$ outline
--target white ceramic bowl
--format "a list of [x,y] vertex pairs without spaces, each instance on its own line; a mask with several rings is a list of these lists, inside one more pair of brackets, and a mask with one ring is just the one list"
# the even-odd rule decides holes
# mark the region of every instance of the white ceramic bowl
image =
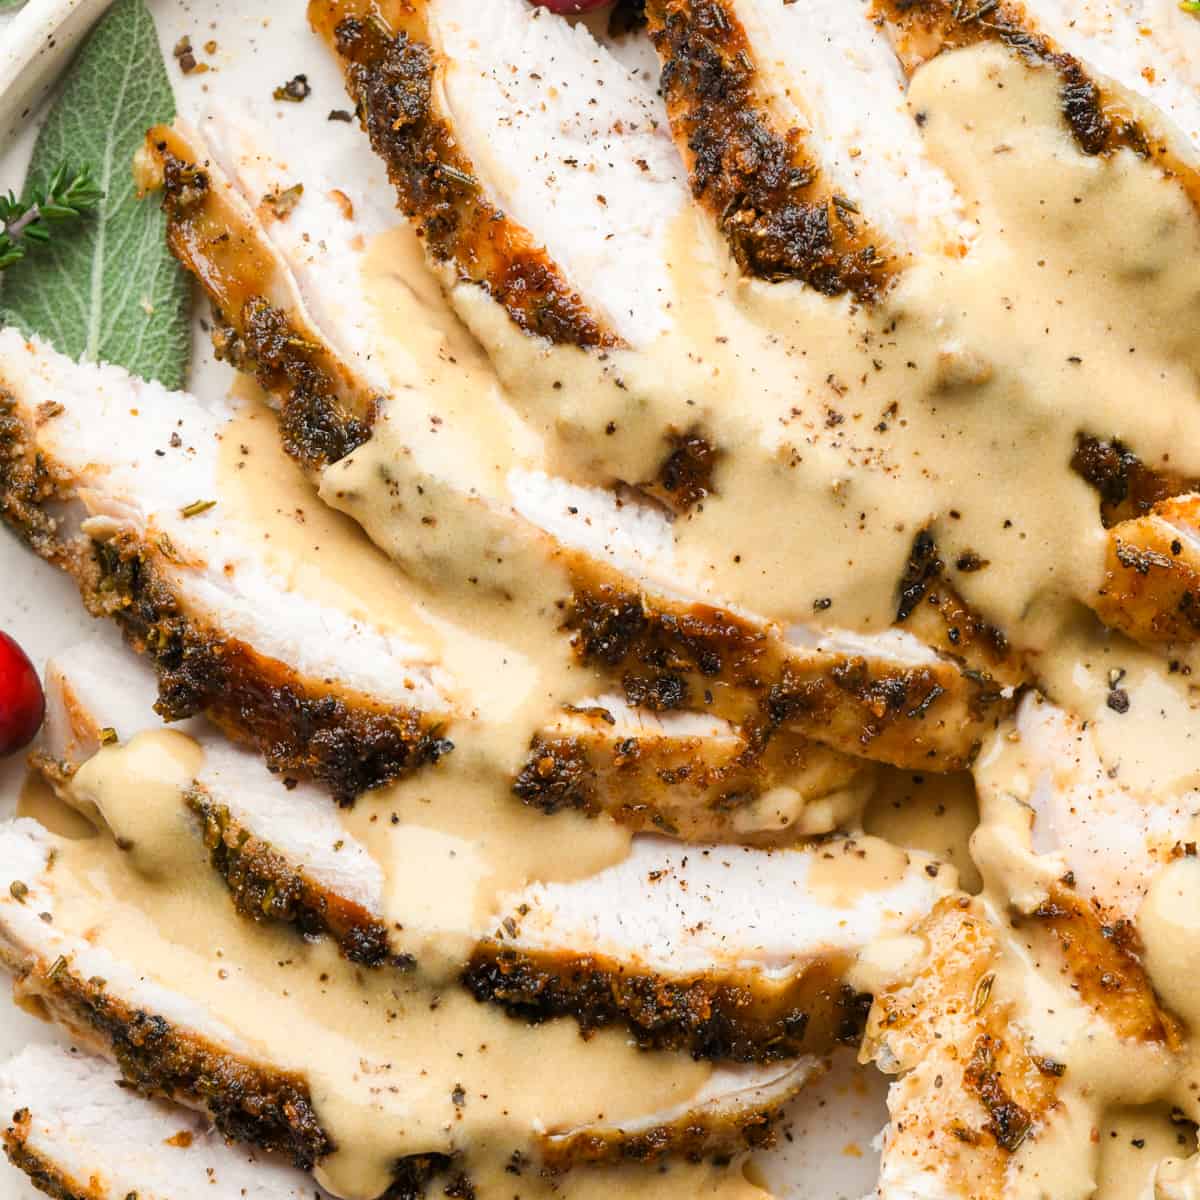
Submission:
[[112,0],[31,0],[28,4],[6,23],[0,35],[0,146],[5,146],[21,132],[54,82],[69,55]]

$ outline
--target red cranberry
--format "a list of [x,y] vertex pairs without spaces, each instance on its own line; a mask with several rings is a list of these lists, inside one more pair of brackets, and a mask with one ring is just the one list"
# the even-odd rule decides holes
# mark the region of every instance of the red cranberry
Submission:
[[0,632],[0,757],[14,753],[29,744],[37,733],[42,723],[45,707],[44,695],[38,675],[29,659],[14,640]]
[[544,7],[555,13],[567,15],[581,14],[601,8],[611,3],[611,0],[531,0],[535,6]]

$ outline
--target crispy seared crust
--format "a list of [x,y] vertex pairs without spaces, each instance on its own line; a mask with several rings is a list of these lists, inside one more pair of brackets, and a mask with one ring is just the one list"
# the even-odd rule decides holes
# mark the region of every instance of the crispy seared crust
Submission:
[[280,430],[286,452],[311,471],[340,460],[368,439],[374,407],[360,396],[341,364],[294,312],[285,313],[268,299],[282,291],[275,264],[255,237],[250,235],[229,199],[211,186],[206,166],[195,162],[193,150],[176,130],[159,126],[147,133],[143,183],[162,188],[168,244],[178,261],[202,283],[217,315],[217,353],[256,378],[262,387],[280,400]]
[[358,0],[311,0],[309,21],[337,52],[344,66],[348,89],[374,150],[383,159],[406,216],[416,221],[432,259],[449,264],[459,278],[483,285],[522,329],[555,342],[585,347],[618,345],[620,341],[584,303],[533,236],[493,205],[438,104],[439,58],[432,44],[423,0],[386,5],[388,25],[378,5]]
[[1104,623],[1143,643],[1190,641],[1200,637],[1200,555],[1190,540],[1179,535],[1172,521],[1200,529],[1200,480],[1186,478],[1166,467],[1150,467],[1122,443],[1080,435],[1071,467],[1099,493],[1101,517],[1109,532],[1104,583],[1093,608]]
[[715,746],[706,738],[667,737],[651,733],[616,740],[603,732],[534,736],[527,762],[514,781],[513,790],[523,801],[548,813],[571,809],[593,816],[604,813],[636,831],[662,833],[691,840],[769,843],[796,835],[795,823],[781,818],[778,832],[758,822],[744,827],[741,815],[765,793],[777,786],[798,790],[802,803],[858,791],[870,780],[870,768],[863,760],[849,757],[788,731],[782,731],[757,752],[746,742]]
[[685,514],[715,491],[714,474],[722,456],[722,451],[713,445],[698,427],[685,432],[671,432],[666,437],[672,449],[662,464],[655,480],[640,489],[678,514]]
[[1095,610],[1105,623],[1144,643],[1196,640],[1200,635],[1200,555],[1191,541],[1182,537],[1163,517],[1178,509],[1186,509],[1190,524],[1200,521],[1200,497],[1193,496],[1165,501],[1155,508],[1151,516],[1127,521],[1110,530],[1105,579]]
[[0,959],[18,975],[13,988],[22,1003],[59,1024],[85,1044],[116,1061],[125,1080],[146,1095],[160,1095],[204,1108],[225,1136],[285,1154],[300,1168],[308,1170],[334,1147],[320,1126],[305,1082],[295,1075],[238,1059],[198,1035],[177,1029],[162,1017],[135,1010],[107,992],[103,979],[82,980],[62,958],[50,965],[39,959],[32,964],[0,943]]
[[1107,440],[1080,433],[1071,462],[1072,469],[1099,493],[1101,517],[1107,529],[1130,519],[1145,516],[1162,500],[1200,490],[1200,480],[1184,477],[1163,465],[1149,466],[1119,440]]
[[735,1115],[719,1113],[685,1117],[634,1133],[622,1130],[585,1130],[544,1140],[541,1154],[546,1170],[553,1172],[593,1164],[610,1164],[615,1162],[656,1163],[669,1156],[682,1157],[692,1162],[709,1161],[725,1165],[748,1150],[770,1149],[776,1142],[776,1127],[783,1107],[790,1095],[752,1112]]
[[989,1116],[983,1130],[992,1137],[1000,1149],[1012,1154],[1017,1150],[1031,1131],[1033,1120],[1030,1112],[1015,1099],[1006,1086],[1004,1074],[1012,1068],[1006,1060],[1007,1042],[990,1034],[982,1033],[975,1040],[963,1074],[963,1081],[966,1088],[978,1098]]
[[230,889],[237,911],[257,921],[277,921],[294,924],[305,936],[330,935],[348,960],[364,966],[410,966],[412,959],[391,953],[386,925],[359,905],[321,885],[236,821],[224,805],[216,804],[202,792],[194,790],[187,802],[202,824],[204,840],[212,865]]
[[36,451],[14,404],[0,392],[0,514],[39,554],[72,572],[89,612],[115,619],[130,643],[153,662],[159,679],[158,712],[170,721],[203,712],[234,739],[256,746],[274,771],[312,777],[329,787],[342,802],[437,758],[452,747],[440,734],[437,721],[412,710],[381,705],[366,696],[307,679],[275,659],[266,658],[192,614],[161,568],[174,551],[164,538],[154,547],[125,531],[106,541],[82,538],[62,541],[44,506],[65,497],[65,489]]
[[1102,1014],[1120,1037],[1141,1042],[1162,1043],[1175,1052],[1183,1042],[1179,1023],[1161,1008],[1140,958],[1141,947],[1134,923],[1124,918],[1109,919],[1098,906],[1082,899],[1069,888],[1060,884],[1050,891],[1049,898],[1028,917],[1015,920],[1017,928],[1047,932],[1058,942],[1080,1000]]
[[[68,486],[44,459],[33,450],[31,435],[11,398],[0,387],[0,514],[40,556],[65,569],[76,570],[73,551],[58,537],[56,523],[44,507],[66,498]],[[53,414],[39,415],[38,420],[53,419]]]
[[747,37],[728,0],[648,0],[651,35],[663,64],[662,85],[672,126],[689,167],[692,190],[717,221],[737,262],[747,274],[774,281],[797,279],[830,296],[850,293],[861,300],[871,300],[884,290],[896,267],[883,241],[852,203],[832,190],[798,128],[785,128],[763,91]]
[[921,666],[882,665],[857,656],[832,657],[818,665],[795,654],[770,633],[724,611],[703,605],[659,602],[650,610],[639,595],[610,582],[596,586],[590,579],[577,586],[566,620],[581,659],[619,679],[631,704],[661,711],[691,707],[704,709],[741,725],[752,746],[765,746],[778,729],[786,726],[845,752],[914,769],[956,770],[972,762],[981,738],[1009,706],[995,680],[981,672],[965,672],[948,660]]
[[870,998],[859,996],[842,981],[849,962],[831,959],[814,962],[794,977],[774,983],[746,975],[742,980],[728,974],[673,979],[661,975],[632,973],[627,966],[603,956],[529,952],[489,940],[475,949],[462,980],[477,999],[502,1005],[517,1017],[535,1022],[566,1015],[575,1019],[585,1033],[616,1023],[625,1024],[643,1048],[689,1051],[696,1058],[756,1062],[776,1061],[804,1054],[824,1055],[838,1042],[855,1040],[862,1030]]
[[[1004,633],[971,610],[948,579],[946,566],[930,533],[924,529],[916,537],[899,589],[897,624],[911,632],[923,642],[962,662],[966,671],[1011,687],[1019,687],[1026,680],[1018,657],[1012,650]],[[956,570],[966,572],[987,569],[988,564],[970,554],[962,554],[954,565]]]
[[1120,95],[1096,82],[1078,59],[1062,51],[1051,39],[1038,30],[1036,22],[1018,0],[1001,0],[997,3],[963,3],[952,0],[873,0],[872,14],[888,31],[903,66],[910,74],[923,63],[941,53],[986,42],[1001,44],[1031,64],[1055,69],[1061,80],[1061,107],[1063,118],[1080,149],[1088,155],[1110,155],[1124,148],[1158,165],[1167,175],[1177,177],[1196,203],[1200,204],[1200,175],[1171,149],[1161,131],[1148,129]]
[[3,1139],[6,1156],[12,1165],[24,1173],[38,1190],[58,1200],[110,1200],[105,1191],[93,1179],[83,1184],[66,1175],[60,1168],[31,1149],[26,1144],[30,1126],[30,1114],[26,1108],[12,1114],[10,1125],[4,1130]]

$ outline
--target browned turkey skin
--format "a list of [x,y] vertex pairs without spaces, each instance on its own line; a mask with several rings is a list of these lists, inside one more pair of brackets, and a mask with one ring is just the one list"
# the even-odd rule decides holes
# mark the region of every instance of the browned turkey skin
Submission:
[[721,0],[651,0],[647,5],[651,34],[663,65],[661,85],[675,133],[688,163],[693,194],[714,216],[737,262],[746,273],[770,281],[800,280],[829,297],[848,293],[863,301],[873,300],[886,287],[896,268],[885,240],[875,233],[857,205],[831,188],[799,128],[784,129],[768,110],[745,33],[731,5]]
[[407,771],[436,760],[452,747],[441,734],[441,720],[414,711],[390,707],[321,680],[308,679],[287,664],[270,659],[191,612],[159,568],[172,552],[169,544],[148,545],[127,531],[107,540],[63,537],[50,511],[57,502],[70,499],[70,489],[36,451],[33,436],[11,400],[0,391],[0,515],[38,554],[73,574],[89,612],[114,619],[132,646],[154,663],[160,682],[159,712],[168,720],[180,720],[202,711],[233,738],[256,746],[276,772],[314,777],[344,802]]

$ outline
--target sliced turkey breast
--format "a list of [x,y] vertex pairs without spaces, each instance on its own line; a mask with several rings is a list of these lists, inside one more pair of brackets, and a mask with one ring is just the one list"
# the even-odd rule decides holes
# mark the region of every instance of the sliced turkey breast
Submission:
[[[307,934],[330,933],[350,960],[367,966],[397,961],[384,915],[384,873],[365,848],[347,834],[322,790],[304,782],[285,784],[266,770],[256,754],[228,744],[200,719],[173,728],[202,743],[204,759],[193,780],[179,793],[178,802],[195,816],[193,832],[226,882],[240,912],[253,918],[291,921]],[[138,843],[138,810],[98,811],[94,795],[70,786],[79,768],[107,744],[127,743],[144,732],[162,727],[154,709],[153,675],[109,647],[93,642],[79,644],[49,661],[46,674],[47,718],[34,762],[70,804],[131,847]]]
[[[659,98],[643,66],[624,64],[581,23],[566,23],[524,0],[503,0],[482,10],[467,0],[435,0],[388,10],[389,25],[372,6],[340,0],[309,5],[310,20],[339,56],[370,142],[384,162],[431,262],[469,328],[489,349],[514,321],[528,346],[569,350],[562,366],[612,378],[609,386],[626,387],[610,351],[653,346],[678,326],[678,284],[672,278],[672,248],[690,216],[687,191]],[[567,419],[561,393],[536,406],[535,423],[550,420],[563,434],[552,438],[551,453],[602,483],[631,483],[675,511],[686,512],[711,492],[721,450],[712,444],[685,380],[687,369],[667,386],[676,401],[653,435],[634,448],[626,426],[604,451],[579,439],[571,424],[586,426],[600,415],[594,406]],[[617,441],[625,448],[622,471],[603,463]],[[506,382],[530,376],[529,369],[514,362]]]
[[[950,898],[941,902],[898,953],[908,961],[880,991],[870,1014],[863,1055],[900,1079],[890,1087],[878,1196],[883,1200],[998,1200],[1042,1193],[1078,1200],[1095,1195],[1099,1162],[1094,1131],[1107,1104],[1144,1102],[1169,1079],[1182,1031],[1174,1018],[1163,1012],[1131,946],[1101,925],[1093,910],[1060,884],[1054,896],[1030,917],[1017,920],[1014,937],[984,902]],[[1141,1094],[1114,1093],[1106,1062],[1136,1058],[1142,1065]]]
[[[317,790],[302,784],[285,790],[250,753],[226,746],[200,726],[187,730],[203,746],[203,760],[178,795],[178,805],[195,815],[194,831],[242,913],[256,920],[292,922],[303,932],[328,934],[352,963],[411,967],[410,939],[463,946],[463,982],[473,994],[529,1017],[573,1016],[586,1030],[623,1022],[644,1046],[688,1048],[696,1057],[772,1060],[800,1053],[822,1053],[859,1029],[863,1006],[844,978],[856,955],[876,939],[907,929],[953,884],[953,870],[926,856],[904,854],[870,837],[838,838],[804,849],[744,849],[731,845],[677,848],[663,838],[638,836],[624,862],[574,883],[537,884],[500,898],[497,910],[476,927],[422,928],[422,917],[389,901],[388,874],[396,865],[376,860],[342,824]],[[68,782],[99,746],[101,728],[124,744],[155,725],[150,684],[101,646],[85,646],[56,657],[47,672],[48,726],[41,758],[69,802],[87,812],[100,801],[83,781]],[[140,812],[123,804],[97,814],[121,844],[138,848]],[[388,831],[397,842],[407,833],[402,824]]]
[[[259,552],[240,490],[230,487],[223,458],[241,435],[233,406],[169,394],[109,367],[80,366],[8,329],[2,335],[10,457],[0,485],[6,515],[34,547],[75,574],[90,609],[113,617],[159,672],[161,709],[176,720],[202,709],[235,738],[252,740],[277,771],[311,774],[345,800],[446,752],[441,726],[462,702],[435,649],[416,640],[430,635],[415,614],[411,630],[397,630],[360,605],[355,616],[309,594]],[[596,723],[569,743],[595,757],[590,773],[575,772],[575,796],[586,784],[593,803],[633,824],[709,837],[722,830],[748,837],[770,836],[810,814],[809,832],[829,832],[866,783],[863,765],[790,733],[759,754],[719,722],[664,721],[614,703],[615,719]],[[564,728],[534,735],[533,768],[516,785],[519,795],[541,805],[563,779]],[[537,772],[548,744],[557,746],[554,779]],[[639,779],[656,787],[633,800]],[[110,430],[112,441],[96,442],[98,428]]]
[[1196,145],[1200,146],[1200,98],[1196,89],[1200,79],[1196,56],[1200,46],[1200,31],[1184,9],[1168,0],[1114,0],[1071,2],[1064,0],[1024,0],[1025,16],[1066,52],[1085,62],[1102,80],[1111,80],[1165,114]]
[[[193,1112],[172,1103],[135,1097],[116,1080],[109,1064],[77,1052],[41,1046],[27,1049],[0,1068],[0,1101],[11,1122],[2,1134],[8,1159],[39,1189],[64,1200],[199,1200],[214,1193],[254,1200],[328,1200],[329,1194],[306,1175],[267,1154],[231,1145]],[[646,1200],[766,1200],[766,1194],[735,1173],[701,1164],[673,1164],[649,1174],[635,1165],[574,1170],[571,1174],[534,1178],[526,1171],[517,1186],[528,1200],[592,1200],[633,1190]],[[464,1191],[464,1183],[485,1193],[494,1173],[469,1177],[451,1165],[436,1184]]]
[[[1184,853],[1200,804],[1196,789],[1143,790],[1100,756],[1092,726],[1033,693],[1019,707],[1012,741],[998,741],[982,754],[976,774],[985,811],[993,814],[994,836],[1012,847],[1012,854],[1033,856],[1032,886],[1069,874],[1080,892],[1114,920],[1131,921],[1158,872]],[[1014,767],[1023,786],[1024,826],[1013,812],[1011,834],[1008,830],[1006,795],[1013,789],[1002,784],[1000,772]]]
[[0,1107],[9,1123],[3,1134],[6,1154],[39,1190],[64,1200],[198,1200],[218,1194],[254,1200],[324,1200],[328,1195],[307,1175],[267,1156],[232,1146],[195,1112],[163,1102],[143,1099],[118,1084],[112,1067],[101,1059],[55,1047],[32,1045],[0,1068]]
[[[820,290],[871,297],[913,256],[970,255],[953,189],[944,173],[923,151],[921,131],[930,114],[910,112],[902,79],[941,53],[989,42],[1004,47],[1031,68],[1059,76],[1063,125],[1084,155],[1111,157],[1121,150],[1154,163],[1195,202],[1200,198],[1195,153],[1200,144],[1200,108],[1181,46],[1196,38],[1165,5],[1032,3],[991,5],[929,2],[788,4],[775,0],[652,0],[647,11],[664,66],[664,88],[678,140],[690,165],[694,192],[707,207],[745,270],[776,282],[798,277]],[[1126,527],[1110,538],[1108,582],[1085,600],[1112,626],[1146,642],[1196,636],[1187,616],[1197,597],[1195,568],[1187,543],[1159,522]],[[903,291],[882,306],[903,322],[911,316]],[[952,371],[972,376],[970,351]]]
[[127,1081],[148,1091],[185,1097],[202,1078],[218,1083],[211,1096],[209,1113],[222,1131],[237,1138],[252,1133],[256,1144],[290,1153],[300,1165],[308,1165],[328,1150],[329,1140],[316,1124],[305,1085],[289,1074],[236,1058],[248,1050],[238,1037],[183,996],[145,979],[136,967],[56,927],[51,872],[56,856],[54,840],[35,821],[19,820],[2,828],[5,897],[0,901],[0,956],[17,978],[15,993],[22,1004],[58,1023],[83,1044],[117,1060]]
[[37,339],[27,341],[12,327],[0,331],[0,502],[6,519],[36,551],[74,574],[91,612],[114,617],[131,643],[153,661],[160,678],[159,711],[176,720],[203,710],[232,736],[256,745],[276,770],[311,774],[344,798],[436,758],[450,747],[439,733],[452,709],[450,680],[410,630],[385,626],[314,600],[270,568],[247,528],[220,468],[222,430],[229,429],[235,411],[220,400],[202,403],[106,365],[76,364]]
[[[318,2],[309,6],[313,26],[334,45],[345,64],[349,87],[374,146],[386,163],[405,213],[417,221],[432,257],[456,277],[482,284],[524,329],[555,341],[594,346],[651,341],[665,326],[670,292],[664,268],[666,228],[686,204],[686,192],[658,102],[589,32],[515,0],[499,0],[483,9],[467,0],[425,0],[388,13],[396,23],[385,31],[366,5]],[[603,87],[606,104],[589,110],[580,88]],[[549,123],[558,131],[550,142],[542,136]],[[612,237],[620,237],[621,254],[613,254]]]
[[879,1195],[886,1200],[916,1196],[965,1200],[1047,1193],[1082,1200],[1095,1195],[1105,1170],[1095,1131],[1117,1105],[1147,1104],[1168,1095],[1186,1111],[1190,1065],[1179,1015],[1188,1014],[1163,967],[1178,934],[1146,924],[1146,897],[1180,885],[1170,871],[1186,864],[1198,800],[1193,790],[1146,792],[1135,781],[1135,763],[1117,761],[1098,721],[1076,718],[1034,693],[1023,699],[1014,722],[984,748],[974,768],[982,819],[970,846],[986,885],[980,899],[943,901],[909,942],[875,958],[884,973],[868,1022],[865,1053],[886,1071],[902,1076],[891,1089]]
[[828,3],[789,5],[770,0],[651,0],[647,7],[653,39],[663,63],[662,84],[675,133],[690,170],[692,191],[716,220],[741,268],[748,274],[773,281],[799,279],[827,296],[849,292],[862,301],[875,298],[916,247],[961,253],[966,235],[960,201],[943,171],[928,160],[909,112],[893,54],[861,3]]
[[1147,515],[1122,522],[1110,530],[1106,578],[1095,610],[1105,623],[1144,643],[1195,641],[1200,635],[1200,495],[1186,494],[1157,502]]
[[1147,464],[1123,442],[1080,434],[1072,460],[1073,470],[1099,493],[1101,519],[1109,531],[1104,581],[1094,610],[1107,625],[1145,644],[1194,641],[1200,631],[1200,550],[1197,546],[1197,530],[1200,526],[1200,500],[1195,493],[1200,481],[1182,476],[1166,461]]
[[[278,392],[285,411],[295,391],[286,380],[328,374],[320,393],[333,396],[337,380],[358,374],[357,402],[341,407],[374,414],[376,439],[404,434],[407,454],[387,460],[390,502],[382,512],[372,501],[376,460],[366,446],[325,470],[320,489],[328,500],[363,522],[370,535],[407,569],[447,586],[462,583],[462,558],[450,564],[421,527],[426,515],[443,533],[451,521],[478,552],[469,582],[474,591],[485,578],[510,601],[535,579],[562,580],[567,624],[579,657],[621,685],[630,704],[655,710],[698,709],[752,727],[752,748],[786,726],[842,751],[937,770],[966,763],[1002,701],[1000,684],[937,653],[910,637],[844,638],[836,631],[792,629],[687,597],[673,568],[670,527],[653,511],[533,470],[495,471],[470,439],[480,434],[462,422],[449,435],[439,414],[437,435],[464,438],[462,452],[447,457],[396,400],[380,400],[388,344],[346,282],[357,275],[342,256],[357,256],[343,206],[320,200],[334,189],[313,181],[283,220],[261,223],[247,199],[269,180],[282,181],[262,151],[239,150],[235,132],[208,127],[225,147],[209,155],[177,133],[157,130],[151,140],[162,167],[174,248],[201,280],[247,350],[232,356]],[[286,296],[288,308],[270,308],[289,332],[261,351],[253,330],[257,295]],[[223,281],[245,271],[247,261],[266,265],[258,282],[238,277],[236,301]],[[319,302],[335,323],[333,336],[314,325]],[[391,378],[393,396],[429,384]],[[293,365],[261,370],[268,350]],[[217,158],[233,162],[240,185],[220,167]],[[252,257],[235,248],[253,244]],[[354,199],[351,213],[367,210]]]
[[1098,496],[1101,520],[1106,528],[1116,529],[1151,512],[1159,502],[1186,495],[1200,489],[1200,480],[1181,474],[1171,463],[1168,454],[1158,461],[1146,462],[1120,439],[1102,438],[1081,431],[1077,436],[1071,460],[1071,469],[1092,488]]
[[[1124,149],[1157,163],[1168,175],[1176,177],[1195,199],[1200,199],[1200,182],[1194,165],[1200,107],[1188,83],[1195,70],[1179,66],[1188,37],[1180,39],[1161,9],[1148,21],[1140,3],[1064,5],[1057,0],[1032,0],[1028,3],[1001,1],[983,13],[945,0],[924,0],[916,5],[897,0],[875,0],[872,13],[887,32],[906,71],[910,73],[940,53],[985,42],[1003,45],[1034,68],[1056,70],[1062,81],[1062,116],[1078,147],[1088,155],[1113,154]],[[1154,105],[1161,105],[1175,122],[1164,122]],[[1155,67],[1147,72],[1147,54],[1154,57]],[[1158,83],[1159,71],[1175,79]]]
[[[368,1200],[392,1183],[413,1185],[458,1159],[469,1173],[471,1156],[534,1154],[553,1169],[632,1158],[645,1161],[672,1154],[729,1156],[748,1145],[769,1144],[773,1117],[816,1067],[811,1058],[767,1065],[709,1068],[636,1050],[602,1034],[586,1043],[572,1030],[530,1029],[447,993],[438,997],[389,983],[374,991],[316,947],[295,947],[287,958],[256,934],[246,940],[212,908],[199,876],[189,882],[190,897],[134,886],[136,863],[110,844],[56,840],[32,821],[20,820],[0,830],[0,955],[16,976],[21,1002],[60,1024],[79,1042],[115,1060],[127,1083],[205,1109],[225,1137],[288,1155],[338,1194]],[[605,1087],[598,1070],[648,1074],[638,1102],[619,1085],[615,1109],[588,1117],[601,1092],[579,1103],[522,1085],[522,1073],[543,1074],[542,1049],[576,1082],[588,1078]],[[342,998],[332,1007],[313,995],[294,995],[287,983],[311,968]],[[174,909],[199,902],[206,905],[198,929],[175,925]],[[227,949],[223,965],[193,948],[211,939]],[[358,1020],[347,1028],[345,1000],[358,986]],[[139,911],[132,906],[153,895],[173,912]],[[464,1059],[453,1047],[481,1034],[485,1040]],[[532,1117],[529,1104],[562,1106]]]
[[[1193,195],[1198,194],[1191,149],[1146,102],[1155,101],[1188,129],[1200,124],[1200,110],[1186,88],[1188,73],[1170,39],[1178,20],[1154,5],[1065,7],[1051,2],[986,9],[940,2],[895,5],[791,4],[755,0],[690,3],[663,2],[648,10],[666,65],[665,90],[681,147],[693,170],[693,186],[744,261],[760,256],[758,273],[773,281],[805,277],[820,290],[874,295],[906,260],[960,276],[954,267],[965,251],[959,202],[945,172],[923,148],[922,113],[909,112],[903,79],[940,51],[989,42],[1012,51],[1025,65],[1061,76],[1063,126],[1090,159],[1124,150],[1157,164]],[[507,36],[463,40],[446,32],[458,19],[433,1],[417,7],[403,47],[426,38],[431,78],[522,75],[514,30],[554,24],[515,2]],[[497,92],[501,118],[466,87],[451,107],[431,82],[426,88],[442,122],[465,131],[489,120],[522,124],[542,120],[542,147],[555,145],[554,110]],[[728,414],[702,412],[698,428],[679,426],[675,435],[700,438],[705,447],[682,461],[715,466],[700,490],[708,497],[705,519],[691,528],[716,527],[723,494],[742,486],[738,471],[722,463],[723,446],[743,443],[729,433]],[[337,29],[363,40],[365,60],[351,65],[352,86],[379,72],[389,44],[384,24],[369,22],[358,4],[314,5],[317,28],[337,41]],[[993,371],[973,347],[947,340],[939,392],[987,385]],[[1167,628],[1192,585],[1183,577],[1138,615],[1111,614],[1104,595],[1086,597],[1106,619]],[[482,158],[472,177],[482,188],[536,194],[542,178],[532,171],[493,172]],[[794,289],[751,289],[760,311],[792,311],[799,326],[815,307]],[[863,329],[864,343],[890,336],[888,320],[912,321],[912,297],[902,291],[863,320],[879,317],[880,329]],[[384,159],[418,172],[429,169],[403,137],[381,144]],[[556,63],[576,53],[575,78],[589,78],[578,38],[559,22]],[[572,438],[590,427],[567,395],[551,416]],[[613,421],[611,443],[594,435],[587,446],[601,461],[619,461],[623,421]],[[509,161],[524,164],[529,146],[514,140]],[[389,85],[380,81],[373,100],[385,108]],[[675,395],[654,402],[678,416]],[[719,271],[704,277],[715,290],[726,284]],[[641,422],[647,401],[638,394],[632,403]],[[613,348],[607,358],[622,365],[627,349]],[[1148,67],[1146,45],[1154,47],[1160,67]],[[631,370],[635,394],[648,386]],[[606,109],[599,87],[589,100]],[[956,520],[949,504],[937,520]],[[1094,70],[1088,52],[1107,65]],[[1133,570],[1150,569],[1144,555]],[[1173,305],[1159,327],[1170,327]],[[724,440],[713,432],[726,420]]]
[[828,833],[855,823],[875,779],[867,761],[845,757],[786,729],[779,731],[759,754],[727,723],[697,714],[638,712],[621,696],[603,695],[587,706],[576,706],[534,738],[528,760],[513,784],[519,798],[551,814],[565,808],[607,813],[638,831],[662,833],[692,841],[768,843]]
[[886,1071],[902,1076],[889,1090],[888,1105],[891,1123],[886,1131],[878,1193],[881,1199],[976,1200],[1004,1195],[1004,1180],[1012,1157],[1054,1110],[1060,1076],[1053,1060],[1047,1056],[1043,1070],[1022,1030],[1011,1025],[1012,1004],[992,995],[1002,948],[984,915],[956,901],[946,901],[919,931],[924,957],[920,968],[905,983],[881,994],[872,1013],[864,1052]]
[[501,1003],[522,1016],[572,1015],[587,1029],[623,1020],[645,1044],[685,1046],[701,1056],[759,1059],[826,1050],[859,1033],[863,999],[846,980],[855,958],[879,938],[907,929],[953,882],[953,870],[924,856],[899,851],[871,837],[837,838],[806,849],[757,850],[723,846],[679,848],[659,838],[639,837],[625,862],[582,884],[537,885],[511,900],[508,914],[473,957],[464,979],[475,995]]

